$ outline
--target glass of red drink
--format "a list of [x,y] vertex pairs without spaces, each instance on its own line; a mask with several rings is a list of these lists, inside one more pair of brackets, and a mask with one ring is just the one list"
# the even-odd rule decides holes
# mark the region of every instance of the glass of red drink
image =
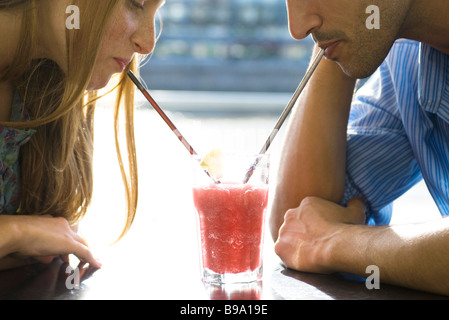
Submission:
[[[204,283],[244,283],[261,280],[263,267],[263,250],[265,215],[268,200],[269,166],[269,155],[237,155],[223,154],[214,162],[213,167],[206,167],[214,175],[215,181],[204,172],[204,167],[198,166],[198,160],[194,161],[194,175],[193,198],[195,207],[197,211],[197,219],[201,256],[201,275]],[[252,175],[248,182],[244,183],[246,172],[253,163],[257,163]]]

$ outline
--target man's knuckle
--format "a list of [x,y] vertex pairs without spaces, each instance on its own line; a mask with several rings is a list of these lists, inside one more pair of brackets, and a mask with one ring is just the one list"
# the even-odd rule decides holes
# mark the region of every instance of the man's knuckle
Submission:
[[295,217],[296,213],[295,209],[290,209],[286,211],[285,215],[284,220],[289,220]]
[[311,206],[315,203],[316,197],[310,196],[308,196],[304,198],[301,202],[301,207],[307,207]]

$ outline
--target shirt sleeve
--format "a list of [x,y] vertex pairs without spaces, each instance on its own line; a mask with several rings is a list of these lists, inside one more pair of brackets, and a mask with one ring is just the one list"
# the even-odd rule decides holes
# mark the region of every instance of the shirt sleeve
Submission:
[[384,225],[390,222],[392,211],[392,202],[422,179],[421,173],[410,144],[402,124],[401,117],[398,110],[395,87],[391,77],[388,61],[385,61],[361,89],[357,92],[352,104],[348,127],[347,144],[346,185],[342,205],[346,205],[349,200],[354,197],[361,197],[367,204],[367,224]]

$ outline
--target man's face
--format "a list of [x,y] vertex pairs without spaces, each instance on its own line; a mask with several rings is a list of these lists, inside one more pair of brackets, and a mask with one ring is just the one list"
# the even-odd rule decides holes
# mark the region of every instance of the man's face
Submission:
[[[337,62],[345,73],[354,78],[365,78],[373,73],[386,57],[393,43],[399,36],[409,8],[411,0],[286,0],[288,12],[290,33],[294,39],[303,39],[310,33],[317,45],[326,49],[326,58]],[[379,9],[379,29],[367,29],[366,20],[371,16],[371,12],[366,13],[366,8],[371,5],[376,5]]]

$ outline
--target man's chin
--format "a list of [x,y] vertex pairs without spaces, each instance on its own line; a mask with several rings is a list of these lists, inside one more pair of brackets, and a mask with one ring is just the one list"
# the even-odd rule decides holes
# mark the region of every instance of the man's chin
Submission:
[[363,79],[368,77],[372,75],[377,69],[377,67],[373,68],[370,68],[365,65],[366,66],[359,67],[361,66],[356,66],[346,65],[339,62],[337,62],[337,63],[345,74],[349,77],[355,79]]

